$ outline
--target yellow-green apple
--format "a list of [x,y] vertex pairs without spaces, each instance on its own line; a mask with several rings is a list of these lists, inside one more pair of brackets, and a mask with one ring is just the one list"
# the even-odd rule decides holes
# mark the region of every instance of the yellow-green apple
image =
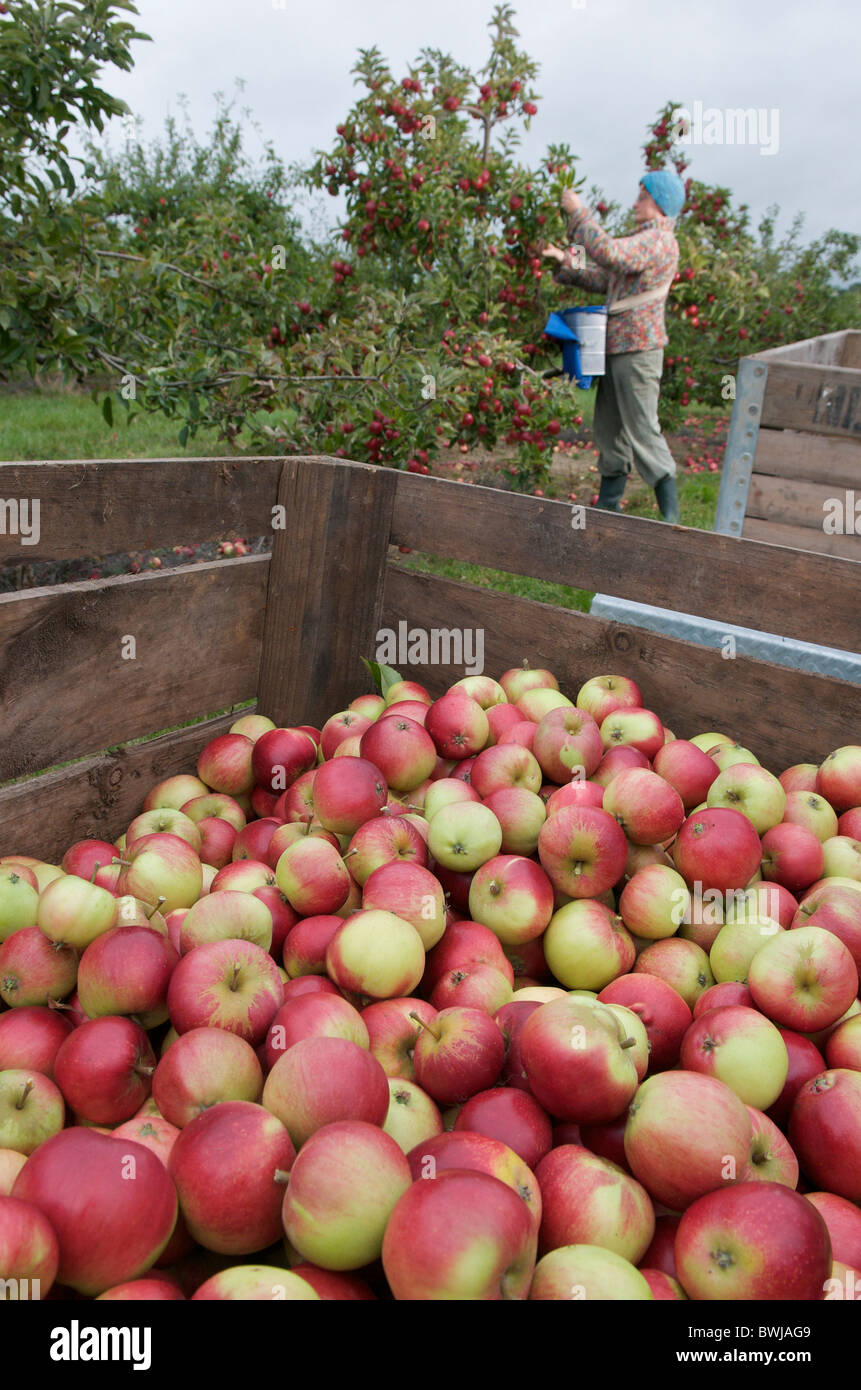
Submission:
[[603,1123],[621,1114],[633,1096],[639,1081],[636,1065],[629,1052],[636,1040],[627,1036],[621,1020],[610,1010],[593,1008],[571,995],[545,1004],[525,1021],[520,1039],[521,1058],[533,1095],[556,1118],[577,1123]]
[[421,1025],[410,1016],[417,1012],[422,1021],[430,1023],[435,1019],[437,1011],[425,1001],[409,997],[402,997],[375,1002],[363,1009],[361,1016],[367,1030],[370,1050],[390,1079],[414,1080],[413,1050],[421,1030]]
[[794,1190],[798,1186],[799,1174],[799,1163],[786,1137],[770,1117],[749,1104],[747,1108],[751,1120],[753,1135],[746,1180],[778,1182]]
[[375,999],[382,999],[411,994],[421,979],[425,966],[425,951],[420,934],[411,923],[391,912],[375,909],[356,911],[346,919],[329,944],[326,955],[326,972],[340,988]]
[[534,1267],[536,1239],[534,1225],[523,1201],[507,1184],[481,1171],[446,1171],[432,1179],[414,1181],[397,1202],[387,1224],[382,1247],[382,1265],[396,1301],[470,1300],[475,1301],[523,1300],[527,1297]]
[[555,690],[559,689],[557,678],[548,670],[541,668],[531,668],[525,660],[520,667],[512,668],[503,673],[500,677],[499,683],[509,702],[516,703],[519,697],[529,690],[545,688]]
[[649,709],[625,707],[617,709],[605,717],[600,726],[603,747],[608,750],[621,745],[632,746],[650,760],[664,744],[664,727],[656,714]]
[[[634,1040],[628,1051],[637,1073],[638,1080],[642,1080],[648,1070],[650,1062],[650,1048],[647,1030],[639,1014],[623,1005],[605,1001],[591,991],[576,990],[570,992],[580,1003],[601,1013],[606,1017],[607,1009],[616,1016],[621,1026],[621,1035]],[[624,1166],[624,1151],[620,1131],[615,1152],[604,1153],[602,1149],[594,1150]],[[598,1126],[582,1127],[583,1135],[593,1132]],[[606,1132],[614,1122],[604,1122],[603,1128]]]
[[[201,896],[202,882],[202,868],[200,858],[191,845],[175,834],[157,832],[140,837],[122,851],[123,870],[118,881],[118,889],[121,894],[130,894],[146,902],[156,903],[159,898],[164,898],[164,912],[180,907],[190,907]],[[68,880],[58,880],[59,884],[67,884]]]
[[806,1176],[819,1187],[857,1204],[861,1202],[861,1073],[843,1067],[826,1071],[804,1083],[797,1093],[789,1118],[788,1137]]
[[691,1010],[675,989],[657,976],[632,973],[615,979],[599,993],[599,1000],[604,1003],[624,1006],[639,1016],[647,1032],[651,1070],[655,1072],[674,1065],[678,1060],[682,1039],[692,1020]]
[[515,703],[517,709],[521,716],[522,720],[538,723],[549,713],[553,710],[563,708],[574,708],[573,702],[558,690],[545,687],[529,689],[519,696]]
[[718,732],[712,731],[692,736],[691,741],[694,745],[707,752],[714,747],[725,746],[733,744],[734,740],[729,736]]
[[653,942],[640,952],[633,967],[634,973],[646,973],[662,979],[679,993],[691,1010],[697,1000],[715,981],[706,952],[694,942],[676,937]]
[[743,982],[723,982],[711,986],[698,997],[693,1006],[693,1018],[697,1019],[712,1010],[729,1006],[740,1005],[753,1008],[753,1001],[749,990]]
[[857,1269],[861,1268],[861,1210],[854,1204],[830,1192],[806,1192],[806,1198],[821,1214],[828,1228],[831,1240],[833,1258]]
[[324,1126],[340,1120],[362,1120],[381,1127],[387,1114],[389,1102],[388,1079],[380,1064],[370,1051],[342,1038],[312,1037],[297,1042],[277,1060],[265,1081],[262,1102],[286,1127],[298,1151],[312,1134]]
[[73,1024],[62,1012],[50,1007],[22,1006],[0,1014],[0,1071],[15,1069],[36,1071],[52,1078],[54,1057],[60,1045],[72,1030]]
[[314,821],[309,812],[309,817],[302,821],[283,822],[273,834],[268,846],[265,858],[270,868],[275,869],[280,858],[284,851],[297,841],[307,838],[320,838],[338,850],[342,846],[339,837],[324,829],[319,823]]
[[59,1244],[58,1279],[62,1284],[91,1297],[119,1283],[138,1277],[150,1269],[169,1241],[177,1216],[177,1194],[163,1162],[149,1149],[131,1140],[121,1145],[107,1136],[77,1125],[47,1139],[25,1165],[15,1183],[12,1196],[37,1205],[51,1225]]
[[128,1018],[110,1016],[85,1021],[66,1038],[59,1048],[54,1061],[54,1078],[69,1108],[94,1125],[116,1125],[131,1117],[150,1094],[156,1060],[146,1032],[139,1024]]
[[587,712],[599,726],[607,717],[618,709],[643,707],[640,689],[634,681],[624,676],[605,675],[591,678],[581,686],[576,699],[576,707]]
[[458,966],[439,979],[430,994],[429,1001],[437,1011],[458,1007],[482,1010],[491,1015],[512,999],[513,985],[501,971],[489,965]]
[[511,1188],[525,1204],[537,1236],[543,1214],[540,1188],[534,1173],[518,1154],[502,1141],[483,1134],[463,1129],[443,1133],[418,1144],[407,1156],[414,1181],[422,1182],[433,1181],[444,1172],[455,1169],[480,1171],[498,1179]]
[[166,999],[168,984],[179,957],[169,940],[148,926],[117,926],[92,942],[81,955],[77,976],[77,988],[81,1007],[91,1020],[106,1015],[135,1015],[145,1028],[156,1027],[168,1017]]
[[465,801],[444,805],[429,821],[428,848],[435,861],[448,870],[468,873],[478,868],[499,853],[502,840],[502,830],[499,822],[491,810],[479,802]]
[[[117,901],[111,892],[73,874],[68,874],[55,880],[39,895],[27,885],[23,885],[33,894],[32,919],[51,941],[65,944],[82,950],[104,932],[114,926],[117,919]],[[180,840],[175,842],[196,859],[193,851]],[[0,900],[3,896],[3,884],[0,880]],[[11,933],[0,932],[3,939]],[[149,901],[156,902],[157,893]],[[31,925],[29,921],[20,925]]]
[[690,813],[696,806],[705,801],[710,787],[719,775],[718,767],[712,758],[702,749],[687,740],[677,739],[661,747],[653,757],[653,770],[675,789],[681,798],[686,811]]
[[64,1097],[55,1081],[39,1072],[26,1069],[11,1068],[0,1071],[0,1149],[10,1149],[28,1156],[63,1127],[65,1116]]
[[651,1291],[653,1299],[657,1301],[687,1301],[687,1297],[679,1282],[675,1278],[660,1270],[651,1269],[641,1265],[638,1271],[646,1281]]
[[501,849],[503,854],[532,855],[537,848],[539,834],[547,814],[544,803],[539,795],[525,788],[517,787],[502,787],[485,798],[483,803],[495,816],[499,822],[502,834]]
[[761,880],[751,884],[745,891],[727,894],[725,905],[725,922],[735,922],[756,919],[765,916],[787,928],[791,925],[799,905],[794,895],[782,884]]
[[807,925],[813,925],[831,932],[841,940],[850,951],[857,966],[861,972],[861,893],[848,886],[825,882],[807,895],[799,906],[790,924],[792,928]]
[[237,800],[225,794],[219,793],[209,793],[205,795],[195,796],[182,804],[180,811],[197,825],[204,819],[216,818],[226,820],[237,833],[246,825],[247,815]]
[[858,991],[858,971],[847,947],[833,934],[821,928],[807,926],[777,935],[757,952],[750,965],[748,982],[756,1007],[775,1023],[800,1032],[814,1032],[836,1022],[856,998]]
[[725,896],[716,890],[707,890],[705,894],[696,891],[689,897],[689,906],[685,912],[682,923],[678,930],[678,936],[683,939],[692,941],[703,949],[706,953],[710,952],[724,923]]
[[530,1301],[613,1300],[636,1301],[653,1299],[652,1290],[642,1272],[616,1252],[594,1245],[579,1244],[559,1247],[543,1256],[536,1266],[529,1295]]
[[282,960],[284,967],[291,978],[312,975],[325,975],[325,962],[326,952],[333,937],[343,924],[343,918],[333,914],[323,914],[301,918],[290,931],[284,943]]
[[384,697],[378,694],[367,694],[358,697],[349,703],[348,708],[364,714],[372,721],[385,709],[386,705]]
[[252,755],[255,744],[253,740],[241,733],[228,733],[212,739],[202,750],[197,762],[198,777],[212,790],[233,796],[250,792],[255,782],[255,776],[252,770]]
[[683,1039],[680,1062],[683,1069],[713,1076],[726,1084],[748,1105],[764,1111],[778,1099],[787,1080],[789,1061],[786,1045],[777,1027],[754,1008],[731,1005],[714,1009],[694,1021]]
[[780,1032],[787,1049],[789,1065],[787,1079],[780,1095],[768,1109],[768,1116],[784,1130],[786,1127],[795,1098],[802,1085],[827,1069],[826,1062],[821,1052],[811,1040],[792,1030],[781,1028]]
[[457,778],[445,777],[433,781],[426,794],[424,806],[424,817],[428,821],[443,807],[453,802],[471,801],[476,802],[481,799],[470,783]]
[[582,770],[577,774],[584,778],[591,776],[600,764],[604,750],[598,725],[590,713],[581,708],[563,706],[551,710],[540,719],[534,736],[533,753],[547,779],[560,784],[570,781],[576,770]]
[[272,943],[272,915],[268,907],[252,893],[228,889],[223,891],[213,891],[193,905],[186,914],[180,927],[180,951],[183,956],[196,947],[222,940],[247,940],[268,951]]
[[507,703],[508,699],[505,691],[499,682],[486,675],[470,675],[462,678],[452,684],[447,693],[463,692],[478,702],[484,710],[488,711],[497,705]]
[[474,874],[469,893],[469,910],[472,918],[488,927],[505,945],[514,945],[534,939],[542,934],[553,916],[554,893],[552,883],[540,865],[521,855],[498,855],[485,862]]
[[227,940],[196,947],[181,958],[172,975],[168,989],[167,1001],[171,1022],[179,1034],[198,1027],[217,1027],[238,1035],[256,1047],[262,1042],[275,1014],[283,1001],[283,986],[276,964],[264,950],[250,941]]
[[481,799],[486,800],[491,794],[504,788],[521,788],[537,794],[542,784],[542,769],[531,751],[519,744],[502,744],[483,749],[476,758],[470,774],[470,785]]
[[488,1013],[475,1008],[451,1007],[440,1011],[433,1020],[427,1021],[416,1011],[411,1016],[421,1029],[413,1050],[414,1079],[438,1104],[447,1105],[465,1102],[471,1096],[495,1084],[501,1071],[505,1058],[505,1045],[501,1029]]
[[745,1179],[752,1138],[752,1124],[744,1103],[726,1084],[715,1078],[682,1069],[649,1076],[640,1086],[630,1106],[624,1140],[626,1157],[632,1173],[641,1182],[654,1200],[675,1211],[682,1211],[698,1198],[726,1184]]
[[627,744],[613,746],[606,751],[590,780],[605,788],[621,771],[636,768],[649,768],[649,761],[639,749]]
[[324,761],[332,758],[337,748],[345,739],[355,736],[361,737],[366,730],[371,727],[373,720],[356,710],[348,709],[333,714],[325,723],[321,731],[320,747]]
[[268,1032],[263,1051],[263,1059],[268,1071],[283,1053],[302,1039],[310,1037],[342,1037],[366,1049],[369,1047],[369,1034],[359,1011],[340,995],[327,993],[309,993],[286,1002],[275,1016]]
[[189,1121],[175,1142],[168,1160],[168,1170],[177,1190],[181,1210],[191,1236],[206,1249],[223,1254],[246,1256],[276,1242],[281,1232],[280,1210],[284,1191],[275,1176],[277,1171],[289,1171],[295,1158],[295,1148],[282,1122],[263,1106],[247,1101],[219,1101]]
[[437,1105],[418,1085],[408,1079],[390,1076],[388,1081],[390,1093],[389,1109],[383,1127],[384,1132],[394,1139],[404,1154],[408,1153],[418,1144],[444,1132],[443,1118]]
[[683,878],[677,871],[665,864],[655,863],[640,869],[627,881],[619,900],[619,912],[626,927],[636,936],[650,940],[657,940],[675,935],[691,907],[691,895]]
[[301,729],[293,728],[275,728],[262,734],[252,745],[251,756],[252,781],[270,791],[283,792],[303,773],[313,768],[317,757],[317,747],[313,738]]
[[357,884],[364,886],[370,875],[385,864],[411,864],[427,866],[427,850],[425,841],[414,825],[403,816],[381,816],[377,819],[369,821],[362,825],[351,838],[346,862],[350,873]]
[[861,805],[861,745],[847,745],[833,751],[824,759],[817,772],[815,790],[822,795],[838,814]]
[[243,1264],[222,1270],[208,1278],[191,1294],[191,1301],[319,1301],[321,1297],[307,1281],[299,1275],[282,1267],[259,1264]]
[[454,1132],[466,1131],[484,1135],[504,1144],[521,1158],[526,1165],[534,1170],[553,1145],[552,1128],[549,1117],[532,1095],[524,1090],[511,1087],[495,1087],[478,1093],[469,1099],[460,1109],[454,1123]]
[[747,816],[760,836],[782,821],[786,803],[786,793],[776,777],[763,768],[752,764],[740,763],[723,770],[710,786],[706,800],[710,808],[722,807],[736,810]]
[[631,768],[618,773],[604,790],[603,809],[617,820],[628,839],[638,844],[651,846],[673,837],[685,819],[685,811],[681,798],[673,788],[655,773],[646,768]]
[[20,1298],[39,1300],[46,1297],[55,1280],[59,1264],[59,1247],[57,1238],[46,1216],[36,1205],[19,1197],[0,1195],[0,1270],[6,1286],[22,1287]]
[[544,936],[543,945],[547,963],[554,977],[568,989],[599,990],[619,976],[627,973],[634,966],[636,947],[621,918],[595,900],[583,899],[566,904],[553,914]]
[[537,722],[525,719],[515,705],[514,708],[518,716],[518,722],[507,729],[496,741],[501,745],[518,744],[532,751],[535,733],[537,729]]
[[385,693],[384,702],[385,706],[389,707],[393,704],[405,700],[415,700],[430,706],[431,697],[425,687],[419,683],[408,680],[398,680],[388,687]]
[[179,774],[163,780],[154,785],[143,800],[142,810],[146,812],[154,809],[165,808],[180,810],[191,798],[209,795],[209,786],[198,777],[188,774]]
[[760,837],[749,818],[736,809],[717,807],[694,813],[683,823],[673,847],[673,858],[676,866],[690,888],[697,884],[701,893],[713,888],[723,892],[745,888],[760,865],[761,855]]
[[50,941],[37,926],[23,928],[15,932],[0,945],[0,998],[11,1008],[48,1005],[49,1001],[63,999],[75,989],[79,956],[74,949],[64,944]]
[[543,1210],[538,1249],[543,1253],[562,1247],[579,1244],[599,1247],[613,1251],[636,1266],[649,1247],[655,1228],[655,1213],[651,1200],[642,1185],[616,1165],[581,1146],[565,1144],[554,1148],[542,1159],[535,1173],[541,1188]]
[[227,821],[221,817],[207,816],[196,822],[201,842],[198,853],[203,864],[212,866],[219,870],[231,862],[232,853],[237,835],[236,829]]
[[275,870],[277,885],[295,911],[304,917],[336,913],[347,899],[351,884],[350,874],[339,850],[320,837],[309,835],[296,840],[283,851],[278,860]]
[[842,1021],[829,1035],[825,1043],[828,1067],[832,1069],[843,1068],[861,1072],[861,1012]]
[[170,808],[159,808],[141,814],[131,822],[126,832],[126,845],[129,846],[146,835],[157,833],[170,833],[184,840],[199,854],[202,847],[202,834],[197,824],[181,811]]
[[378,816],[387,801],[388,788],[385,779],[379,769],[365,757],[344,756],[331,759],[317,768],[312,787],[314,812],[323,827],[339,835],[354,835],[360,825]]
[[448,925],[438,945],[428,953],[422,985],[422,993],[429,994],[440,978],[452,969],[477,965],[490,965],[506,974],[509,982],[513,984],[514,973],[497,936],[483,923],[466,920],[457,920]]
[[861,882],[861,842],[844,835],[836,835],[831,837],[822,844],[824,866],[823,871],[824,876],[846,878]]
[[362,908],[368,910],[382,910],[396,915],[411,924],[418,933],[427,952],[442,939],[446,924],[446,905],[442,887],[432,873],[419,862],[386,862],[376,869],[365,879],[362,897]]
[[802,826],[809,830],[821,841],[843,832],[838,829],[839,824],[837,814],[825,799],[816,792],[796,790],[787,792],[784,821]]
[[718,932],[709,953],[709,963],[716,982],[721,983],[733,981],[747,982],[752,961],[758,952],[778,935],[784,934],[784,930],[777,921],[765,916],[748,912],[742,921],[726,923]]
[[597,898],[617,882],[623,874],[627,857],[627,843],[624,833],[612,816],[600,808],[588,806],[567,806],[546,820],[539,835],[538,850],[539,859],[554,888],[574,898]]
[[706,750],[713,759],[721,772],[740,765],[760,766],[758,758],[748,749],[737,743],[724,743]]
[[381,772],[389,787],[396,791],[407,792],[416,788],[428,778],[435,767],[437,754],[433,739],[421,724],[414,720],[400,715],[389,714],[383,716],[368,727],[361,736],[359,756],[368,760]]
[[178,1037],[158,1063],[153,1078],[152,1093],[162,1117],[178,1129],[182,1129],[200,1114],[222,1101],[259,1101],[263,1086],[262,1069],[253,1048],[241,1038],[218,1028],[195,1028]]
[[376,1125],[350,1120],[330,1124],[312,1135],[293,1162],[283,1199],[282,1220],[288,1242],[302,1257],[330,1270],[351,1270],[361,1268],[380,1256],[386,1224],[399,1198],[408,1190],[412,1181],[408,1161],[396,1141]]
[[424,726],[433,741],[439,754],[444,758],[468,758],[481,751],[487,743],[490,730],[486,713],[476,700],[461,691],[451,691],[430,705]]
[[824,869],[824,846],[812,830],[804,826],[787,821],[771,827],[762,837],[762,873],[766,880],[776,882],[794,894],[809,886],[821,877]]
[[356,758],[360,756],[361,750],[361,736],[354,734],[344,739],[334,751],[333,758],[345,757]]
[[254,742],[264,733],[277,727],[271,719],[258,713],[251,713],[240,717],[230,726],[229,733],[234,734],[243,734]]

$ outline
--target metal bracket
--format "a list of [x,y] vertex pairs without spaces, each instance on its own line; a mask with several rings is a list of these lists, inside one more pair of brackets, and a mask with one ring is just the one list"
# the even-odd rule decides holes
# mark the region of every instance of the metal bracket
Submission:
[[714,530],[740,539],[746,510],[762,412],[762,405],[769,371],[767,363],[754,357],[740,359],[736,381],[736,394],[727,439]]

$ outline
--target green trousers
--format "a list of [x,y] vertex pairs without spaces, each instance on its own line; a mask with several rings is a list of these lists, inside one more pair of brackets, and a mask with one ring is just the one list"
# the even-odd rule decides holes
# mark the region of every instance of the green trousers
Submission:
[[653,488],[664,478],[675,476],[676,465],[659,425],[657,412],[663,361],[663,349],[607,355],[606,372],[598,381],[593,427],[593,435],[599,450],[598,468],[603,477],[629,475],[634,465],[647,485]]

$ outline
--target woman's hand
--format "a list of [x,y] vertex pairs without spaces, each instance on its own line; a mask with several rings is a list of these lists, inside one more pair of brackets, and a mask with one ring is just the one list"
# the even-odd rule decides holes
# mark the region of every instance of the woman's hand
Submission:
[[561,263],[565,257],[565,252],[560,248],[552,244],[545,245],[541,243],[541,255],[547,258],[555,260]]
[[561,206],[563,211],[570,216],[581,209],[583,205],[582,201],[579,196],[573,188],[568,188],[564,190],[561,199]]

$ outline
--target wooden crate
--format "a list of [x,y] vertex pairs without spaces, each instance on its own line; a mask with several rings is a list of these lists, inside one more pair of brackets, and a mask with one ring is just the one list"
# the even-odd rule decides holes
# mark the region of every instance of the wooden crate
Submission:
[[[861,566],[850,561],[588,509],[583,529],[565,503],[331,459],[295,457],[284,459],[0,463],[0,498],[40,499],[41,533],[27,560],[61,560],[216,539],[231,527],[246,536],[267,534],[275,516],[272,553],[0,595],[0,784],[0,805],[0,850],[56,859],[73,840],[87,836],[114,838],[134,818],[151,783],[194,766],[200,748],[236,716],[212,713],[248,699],[278,723],[320,723],[370,684],[360,657],[375,654],[380,629],[483,629],[485,670],[495,675],[524,659],[553,669],[570,694],[590,675],[618,671],[638,681],[645,700],[681,738],[716,727],[738,737],[775,771],[800,760],[814,761],[858,736],[858,686],[746,658],[723,659],[721,652],[606,620],[404,568],[397,546],[848,649],[857,642]],[[403,668],[436,694],[464,672],[462,667],[425,665]],[[0,565],[21,563],[20,538],[0,533]]]
[[[736,397],[728,437],[715,529],[723,533],[857,560],[861,559],[861,331],[842,331],[775,348],[741,360],[736,383]],[[832,529],[841,520],[842,530]]]

